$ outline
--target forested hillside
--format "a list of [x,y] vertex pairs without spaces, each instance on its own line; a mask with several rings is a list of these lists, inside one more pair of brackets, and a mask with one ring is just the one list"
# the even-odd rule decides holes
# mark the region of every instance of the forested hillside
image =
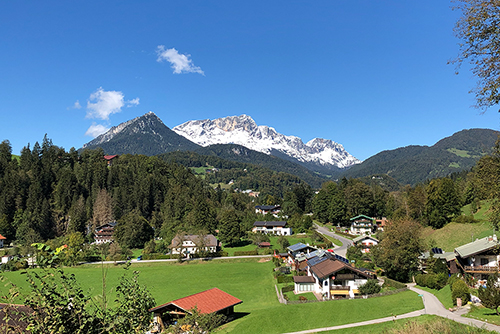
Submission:
[[374,174],[387,174],[401,184],[409,184],[414,185],[429,179],[447,176],[452,173],[470,169],[476,164],[480,157],[490,153],[500,132],[487,129],[471,129],[461,131],[441,140],[431,147],[423,146],[409,146],[381,152],[371,157],[360,164],[354,166],[341,174],[341,177],[362,177]]

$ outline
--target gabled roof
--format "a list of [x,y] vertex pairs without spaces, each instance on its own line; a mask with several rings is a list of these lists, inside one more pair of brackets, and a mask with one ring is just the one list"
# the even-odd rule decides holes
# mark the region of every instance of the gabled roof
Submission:
[[377,242],[378,244],[379,240],[373,237],[366,235],[362,235],[364,236],[360,236],[353,239],[353,242],[356,243],[361,241],[365,239],[370,239]]
[[113,159],[114,158],[118,157],[118,155],[106,155],[103,157],[105,160],[109,160],[108,161]]
[[[183,240],[182,241],[192,241],[196,246],[211,247],[217,247],[218,245],[218,241],[214,235],[210,234],[209,234],[205,236],[193,235],[187,235],[183,236]],[[177,247],[181,244],[181,237],[177,236],[173,238],[171,243],[171,247]]]
[[3,236],[0,234],[0,240],[6,240],[7,238]]
[[369,274],[363,271],[357,269],[341,261],[332,259],[328,259],[327,261],[323,261],[317,264],[310,267],[310,269],[318,278],[323,279],[326,277],[330,276],[343,269],[347,269],[351,271],[355,272],[367,278],[373,278]]
[[[442,253],[437,253],[439,254],[434,253],[433,256],[434,258],[439,259],[444,259],[448,262],[455,259],[456,258],[456,254],[453,252],[444,252]],[[417,258],[425,260],[429,258],[430,257],[430,253],[431,252],[427,251],[423,253]]]
[[315,281],[314,277],[310,276],[295,276],[293,277],[294,283],[315,283]]
[[107,227],[110,228],[114,228],[116,226],[117,222],[116,221],[114,222],[110,222],[97,227],[96,226],[96,230],[102,229]]
[[285,226],[287,222],[285,221],[258,221],[254,222],[253,226],[264,227],[283,227]]
[[500,245],[497,239],[496,241],[496,236],[491,237],[486,237],[464,245],[455,248],[455,253],[459,255],[460,257],[465,258],[483,252]]
[[370,217],[363,215],[359,215],[357,216],[352,218],[349,220],[354,221],[360,219],[366,219],[370,221],[373,221],[374,219]]
[[166,309],[170,306],[175,306],[187,312],[188,312],[196,307],[200,313],[205,314],[216,312],[242,303],[241,300],[217,288],[213,288],[208,290],[169,302],[153,308],[148,311],[161,313],[162,309]]
[[307,248],[315,249],[314,247],[307,245],[303,243],[299,242],[299,243],[291,245],[292,246],[290,246],[286,248],[292,252],[297,252]]

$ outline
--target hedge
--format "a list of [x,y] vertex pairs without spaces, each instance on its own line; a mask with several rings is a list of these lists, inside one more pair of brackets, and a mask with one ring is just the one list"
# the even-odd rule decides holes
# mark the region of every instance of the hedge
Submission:
[[277,283],[281,284],[282,283],[293,283],[294,281],[293,282],[293,277],[291,276],[278,276],[277,279]]
[[427,287],[432,289],[439,290],[443,288],[443,287],[447,285],[448,277],[446,274],[442,273],[436,274],[431,273],[429,274],[419,274],[415,276],[415,282],[420,286]]
[[281,292],[282,290],[282,294],[283,293],[294,291],[294,286],[292,285],[288,285],[290,286],[286,286],[282,287]]
[[234,256],[243,256],[254,255],[258,255],[258,251],[257,250],[253,250],[251,251],[236,251],[234,252]]
[[400,282],[384,277],[384,282],[383,286],[386,287],[393,287],[397,289],[401,289],[406,288],[406,284]]

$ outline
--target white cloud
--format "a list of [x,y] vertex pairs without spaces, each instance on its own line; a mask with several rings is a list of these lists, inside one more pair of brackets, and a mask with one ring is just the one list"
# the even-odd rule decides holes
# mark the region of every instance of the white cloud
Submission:
[[127,107],[131,107],[139,105],[139,98],[137,98],[127,101]]
[[79,100],[77,100],[74,104],[72,108],[75,109],[80,109],[82,108],[80,102],[79,104]]
[[93,123],[88,129],[85,134],[86,136],[90,136],[94,138],[98,136],[103,133],[107,132],[110,129],[105,126],[100,124]]
[[204,75],[204,71],[200,67],[194,66],[189,54],[181,54],[174,48],[169,49],[165,49],[165,45],[159,45],[156,52],[158,56],[157,61],[161,62],[165,60],[169,62],[174,70],[173,73],[179,74],[182,73],[198,73]]
[[121,112],[121,108],[125,105],[129,107],[139,105],[139,97],[129,101],[125,101],[123,93],[119,91],[105,91],[101,87],[91,94],[87,102],[87,113],[86,118],[95,118],[105,120],[109,120],[109,115]]

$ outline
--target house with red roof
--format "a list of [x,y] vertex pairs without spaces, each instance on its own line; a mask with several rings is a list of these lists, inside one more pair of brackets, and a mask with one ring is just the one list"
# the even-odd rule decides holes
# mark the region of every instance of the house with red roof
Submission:
[[3,236],[0,234],[0,248],[3,248],[4,246],[4,242],[5,242],[7,238]]
[[111,166],[114,159],[115,159],[119,156],[117,155],[106,155],[102,158],[107,161],[108,166]]
[[200,314],[205,314],[216,313],[228,316],[234,313],[234,306],[241,304],[241,300],[217,288],[214,288],[175,300],[155,307],[150,309],[149,312],[153,312],[154,316],[152,333],[157,333],[162,331],[167,327],[172,324],[178,319],[192,313],[196,307]]

